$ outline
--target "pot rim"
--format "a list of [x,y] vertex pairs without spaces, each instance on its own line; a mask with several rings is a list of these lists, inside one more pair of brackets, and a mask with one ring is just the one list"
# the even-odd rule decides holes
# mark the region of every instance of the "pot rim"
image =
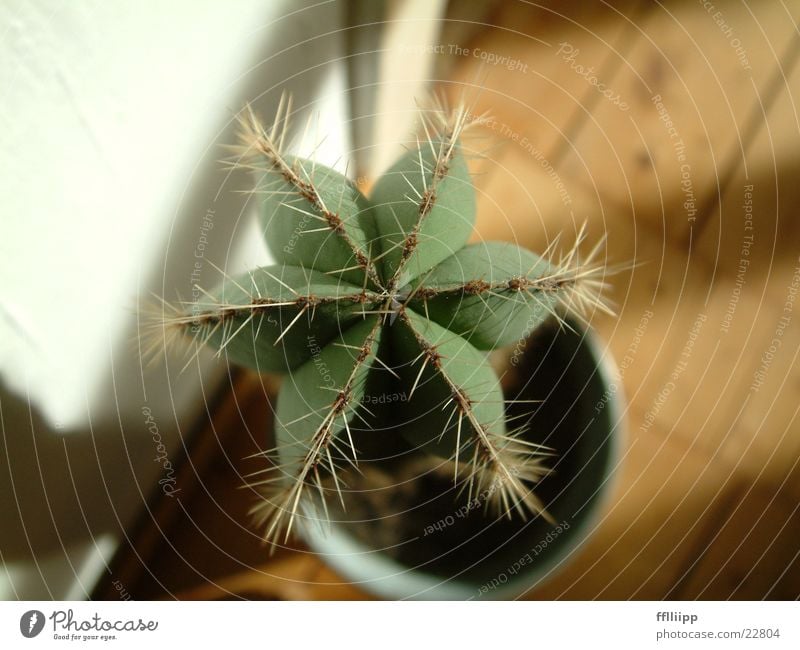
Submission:
[[[476,598],[476,588],[460,580],[458,576],[443,578],[402,564],[359,542],[342,527],[334,524],[328,526],[305,525],[302,534],[310,549],[341,575],[371,594],[390,600],[471,600]],[[628,433],[624,417],[627,402],[619,370],[609,351],[604,351],[597,334],[591,329],[585,329],[583,334],[605,388],[616,387],[604,408],[608,409],[611,426],[609,433],[609,454],[597,499],[590,507],[590,513],[576,525],[576,531],[567,542],[557,548],[547,562],[538,566],[531,565],[494,590],[481,595],[482,600],[516,600],[536,586],[552,579],[565,569],[567,559],[581,549],[597,527],[614,491],[622,456],[623,441],[627,439]]]

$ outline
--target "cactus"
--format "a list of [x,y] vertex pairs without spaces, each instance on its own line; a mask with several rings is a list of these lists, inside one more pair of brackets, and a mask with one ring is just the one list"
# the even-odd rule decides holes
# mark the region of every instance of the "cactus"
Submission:
[[541,257],[507,242],[468,243],[475,221],[475,195],[460,138],[466,128],[482,123],[486,116],[472,118],[464,107],[446,111],[441,104],[420,113],[421,137],[378,182],[367,199],[348,178],[321,164],[283,153],[291,106],[282,100],[271,128],[265,128],[248,108],[240,118],[241,136],[233,164],[256,172],[262,234],[277,263],[226,280],[198,304],[170,306],[158,325],[172,339],[186,336],[196,350],[209,345],[233,362],[263,372],[289,372],[279,391],[276,413],[276,447],[266,453],[274,462],[255,483],[263,496],[253,511],[269,543],[288,538],[298,517],[316,517],[337,499],[346,508],[342,470],[358,470],[360,454],[354,429],[365,430],[373,414],[367,402],[368,391],[388,381],[407,395],[405,424],[380,432],[380,436],[403,436],[416,450],[442,458],[454,481],[471,496],[488,489],[490,504],[505,516],[548,515],[532,489],[546,472],[550,450],[524,438],[525,426],[510,427],[498,375],[488,361],[489,351],[521,341],[548,319],[609,309],[602,297],[606,268],[598,259],[599,245],[582,261],[575,247],[557,257],[554,244]]

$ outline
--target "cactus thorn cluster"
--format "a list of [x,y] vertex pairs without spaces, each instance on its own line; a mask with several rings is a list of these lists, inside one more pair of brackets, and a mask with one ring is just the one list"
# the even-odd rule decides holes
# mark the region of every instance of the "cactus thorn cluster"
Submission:
[[460,139],[465,129],[485,121],[485,115],[474,118],[463,105],[449,111],[441,101],[420,112],[420,137],[377,183],[368,198],[345,176],[314,161],[285,153],[291,113],[291,100],[283,97],[271,126],[263,125],[248,107],[240,114],[240,141],[233,149],[230,165],[253,171],[263,236],[277,263],[236,276],[223,273],[223,283],[194,303],[160,304],[154,331],[160,337],[156,347],[188,340],[191,361],[207,346],[234,363],[263,372],[286,372],[276,403],[276,447],[265,452],[273,462],[253,483],[262,495],[252,511],[271,543],[287,539],[298,518],[326,519],[332,498],[346,507],[346,473],[359,471],[359,442],[375,423],[367,391],[393,386],[407,395],[403,421],[372,436],[401,436],[416,453],[434,454],[452,471],[452,480],[470,496],[487,491],[498,514],[547,515],[532,488],[547,472],[546,459],[552,451],[526,438],[527,423],[512,427],[497,374],[488,361],[488,351],[517,343],[550,318],[587,317],[595,310],[612,311],[602,297],[609,269],[601,258],[602,241],[583,259],[577,251],[586,231],[568,251],[559,255],[556,241],[540,256],[503,241],[468,244],[475,222],[475,195]]

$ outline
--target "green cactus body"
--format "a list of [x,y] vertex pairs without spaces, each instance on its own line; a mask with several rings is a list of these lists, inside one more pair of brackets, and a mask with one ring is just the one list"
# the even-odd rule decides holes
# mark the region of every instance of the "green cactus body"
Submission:
[[358,466],[359,452],[350,428],[366,413],[365,391],[376,373],[389,373],[398,390],[406,393],[409,425],[381,435],[401,435],[418,450],[440,456],[452,465],[453,479],[474,493],[491,487],[492,500],[503,514],[545,514],[532,489],[546,471],[547,450],[523,439],[520,430],[509,430],[500,382],[487,357],[490,350],[518,342],[564,307],[580,314],[602,304],[604,267],[589,260],[579,263],[575,249],[556,261],[550,253],[541,257],[507,242],[467,243],[476,220],[474,191],[459,137],[467,125],[467,111],[423,113],[424,143],[410,150],[378,181],[369,199],[340,173],[309,160],[281,155],[279,126],[286,124],[287,108],[268,132],[250,115],[245,121],[243,152],[257,172],[263,234],[277,264],[227,279],[197,309],[167,319],[168,324],[192,336],[196,344],[211,346],[234,362],[260,371],[289,372],[277,399],[275,465],[263,481],[264,499],[255,509],[270,541],[289,535],[298,513],[320,505],[327,511],[328,494],[345,501],[337,474],[343,465]]

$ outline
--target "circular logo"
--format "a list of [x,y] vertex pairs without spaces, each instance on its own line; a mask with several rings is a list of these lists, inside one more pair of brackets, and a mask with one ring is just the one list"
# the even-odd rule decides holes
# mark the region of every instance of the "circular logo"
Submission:
[[20,623],[20,630],[23,636],[27,638],[32,638],[37,636],[43,629],[45,622],[44,614],[40,611],[36,610],[31,610],[26,612],[21,616]]

